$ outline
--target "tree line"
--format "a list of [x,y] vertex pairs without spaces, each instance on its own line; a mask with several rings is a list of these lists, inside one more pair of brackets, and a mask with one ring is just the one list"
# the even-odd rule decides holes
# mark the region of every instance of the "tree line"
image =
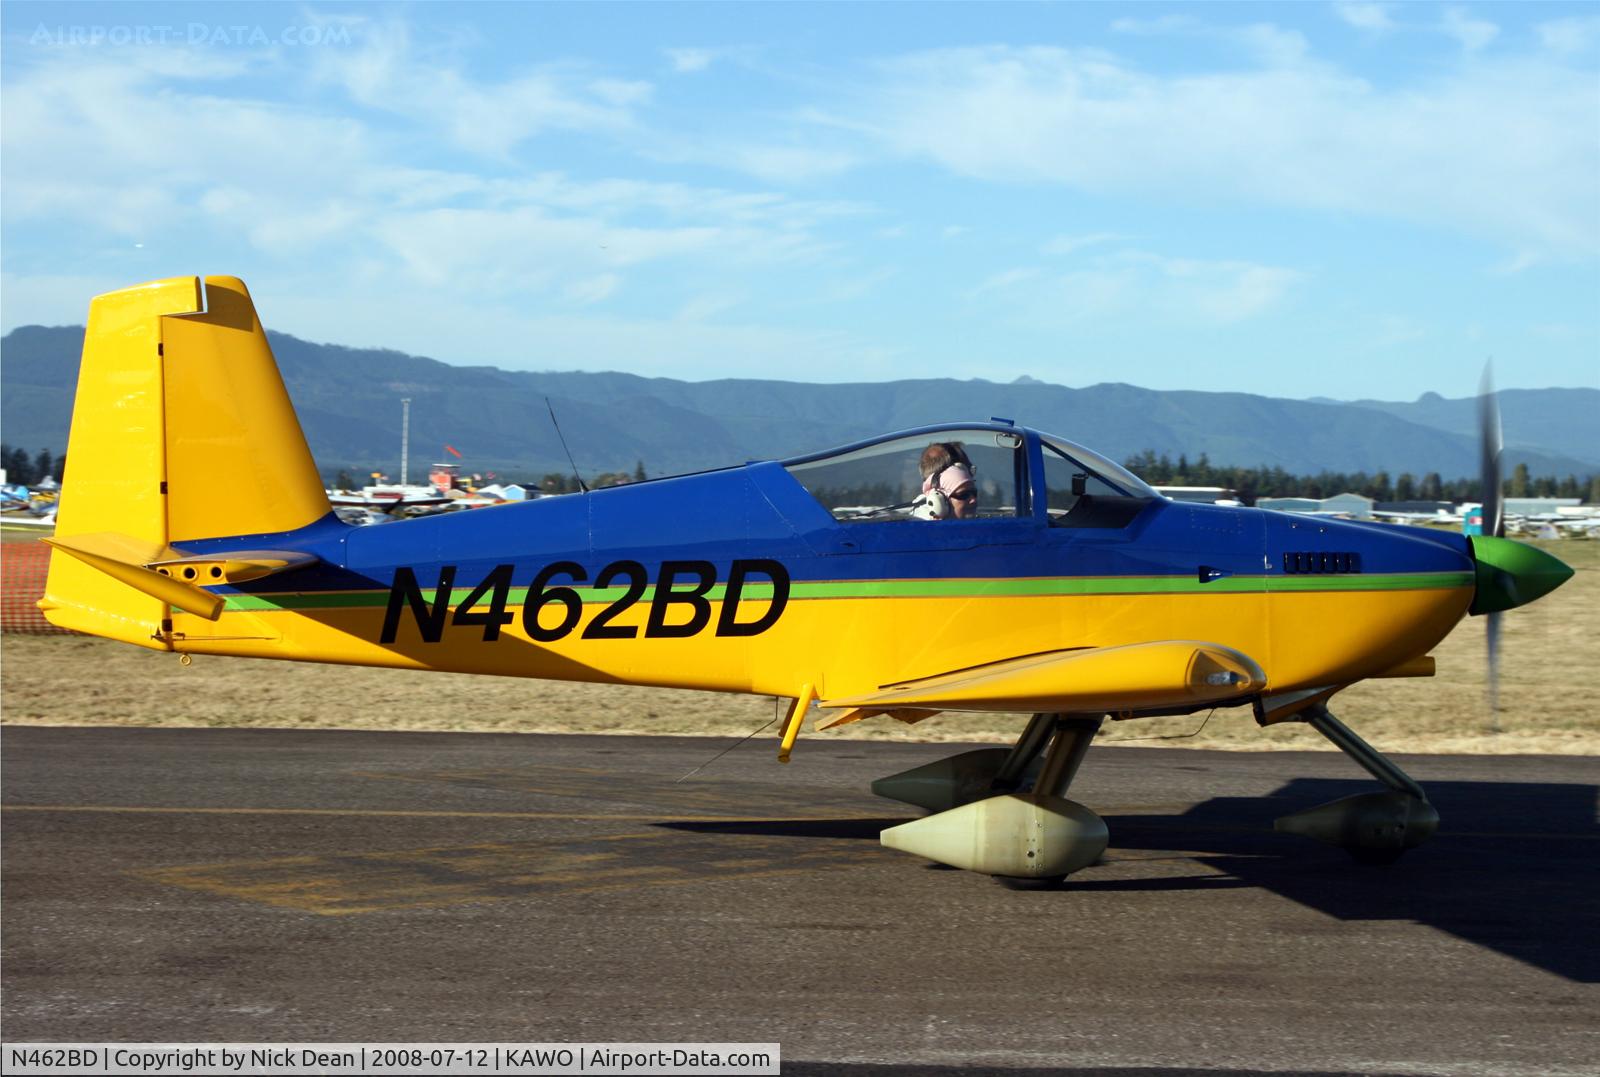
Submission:
[[[631,474],[627,472],[601,472],[585,482],[589,489],[598,489],[646,481],[648,475],[641,459]],[[541,492],[546,495],[578,492],[580,488],[576,474],[570,473],[547,473],[537,482]]]
[[50,476],[59,482],[64,473],[65,455],[57,457],[50,449],[42,449],[30,457],[26,450],[0,443],[0,466],[6,471],[6,483],[34,486]]
[[[1294,475],[1279,467],[1212,466],[1205,453],[1192,462],[1182,453],[1174,461],[1169,454],[1146,450],[1125,460],[1125,466],[1150,484],[1162,486],[1214,486],[1235,490],[1247,505],[1262,497],[1290,497],[1323,498],[1346,492],[1361,494],[1376,501],[1447,501],[1455,503],[1481,501],[1481,480],[1474,478],[1443,479],[1436,471],[1420,475],[1404,472],[1394,476],[1384,469],[1371,474],[1323,471],[1314,475]],[[1517,464],[1506,481],[1505,497],[1567,497],[1600,504],[1600,474],[1584,477],[1531,476],[1527,464]]]
[[[1481,481],[1475,478],[1443,479],[1436,471],[1418,475],[1406,472],[1391,476],[1385,469],[1374,473],[1322,471],[1314,475],[1294,475],[1279,467],[1213,466],[1204,452],[1192,461],[1183,453],[1174,460],[1169,454],[1146,450],[1125,460],[1125,466],[1150,484],[1164,486],[1214,486],[1235,490],[1244,503],[1252,504],[1261,497],[1295,497],[1322,498],[1352,491],[1379,501],[1447,501],[1455,503],[1481,500]],[[1506,497],[1549,497],[1580,498],[1589,503],[1600,503],[1600,475],[1532,476],[1526,464],[1517,464],[1506,481]],[[25,450],[0,443],[0,462],[11,484],[35,485],[49,476],[61,481],[67,459],[45,448],[31,455]],[[602,472],[585,481],[591,490],[646,480],[648,475],[642,459],[631,472]],[[552,471],[536,483],[543,494],[575,493],[579,488],[576,475]],[[847,499],[838,503],[878,504],[868,496],[885,492],[865,489],[832,492]],[[343,470],[335,481],[340,488],[355,488],[355,481]]]

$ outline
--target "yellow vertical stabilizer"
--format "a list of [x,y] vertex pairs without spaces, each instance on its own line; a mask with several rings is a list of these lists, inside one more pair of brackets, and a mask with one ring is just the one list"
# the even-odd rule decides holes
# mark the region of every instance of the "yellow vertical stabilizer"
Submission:
[[205,312],[162,318],[165,371],[168,542],[175,544],[198,538],[288,531],[308,525],[331,511],[326,494],[248,291],[238,278],[213,276],[205,278]]
[[[236,277],[207,277],[181,277],[147,283],[97,297],[91,303],[68,443],[69,472],[64,476],[55,537],[114,534],[142,548],[160,550],[193,539],[287,531],[310,524],[330,511],[326,495],[247,290]],[[170,605],[79,558],[54,551],[41,609],[55,625],[161,649],[170,648]]]

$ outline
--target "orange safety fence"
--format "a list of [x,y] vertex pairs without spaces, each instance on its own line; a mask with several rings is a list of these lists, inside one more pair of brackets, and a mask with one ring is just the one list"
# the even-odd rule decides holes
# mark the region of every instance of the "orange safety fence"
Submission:
[[0,631],[26,633],[64,633],[68,631],[50,624],[36,605],[45,590],[51,549],[40,542],[7,542],[0,546]]

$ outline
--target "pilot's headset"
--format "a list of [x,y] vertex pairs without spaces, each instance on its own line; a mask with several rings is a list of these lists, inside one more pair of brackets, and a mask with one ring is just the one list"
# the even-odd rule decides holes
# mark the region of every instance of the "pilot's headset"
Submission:
[[943,490],[941,484],[942,476],[949,468],[959,466],[965,468],[975,481],[977,469],[971,462],[960,442],[935,443],[945,451],[949,461],[924,480],[924,491],[913,501],[912,518],[928,520],[942,520],[952,518],[954,514],[950,498]]

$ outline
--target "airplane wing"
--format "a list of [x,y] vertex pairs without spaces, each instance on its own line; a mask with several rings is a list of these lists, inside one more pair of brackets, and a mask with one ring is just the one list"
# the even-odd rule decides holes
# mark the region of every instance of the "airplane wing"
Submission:
[[1266,686],[1267,676],[1247,655],[1219,644],[1178,639],[1101,648],[1080,648],[1023,656],[880,687],[878,692],[821,701],[819,706],[832,709],[885,710],[898,709],[1061,712],[1112,712],[1219,702],[1255,694]]

